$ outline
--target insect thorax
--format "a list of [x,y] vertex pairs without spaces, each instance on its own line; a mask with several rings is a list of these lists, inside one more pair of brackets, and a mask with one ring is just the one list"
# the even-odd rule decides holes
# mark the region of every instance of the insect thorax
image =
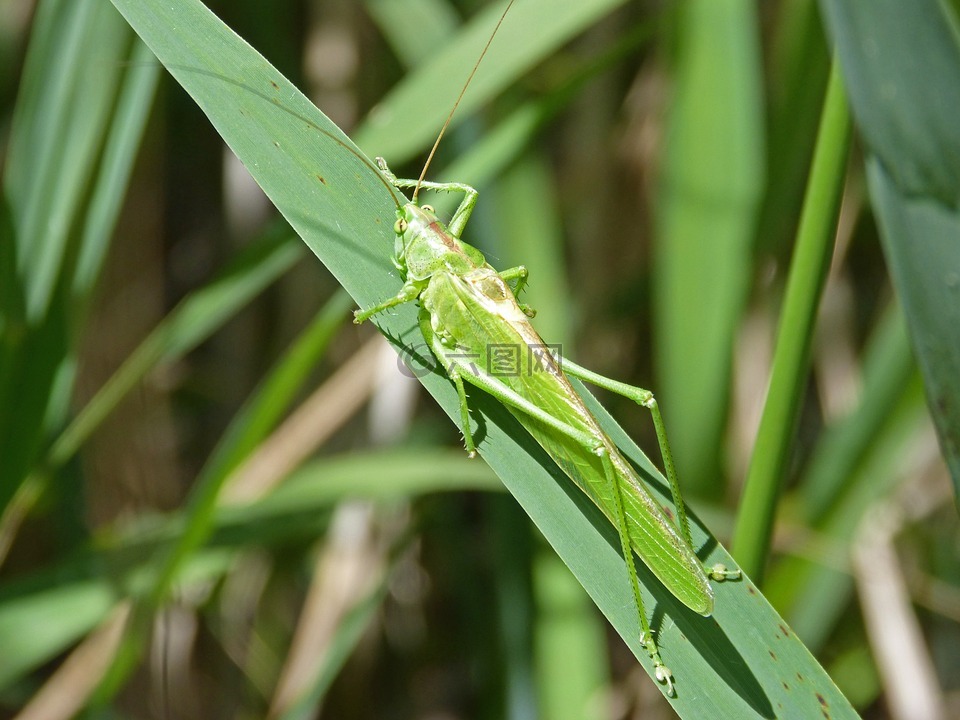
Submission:
[[433,213],[410,203],[398,213],[403,223],[397,222],[401,240],[398,244],[398,261],[406,267],[407,278],[415,280],[425,280],[441,269],[456,274],[464,274],[478,267],[477,258],[483,263],[483,257],[479,252],[456,239]]

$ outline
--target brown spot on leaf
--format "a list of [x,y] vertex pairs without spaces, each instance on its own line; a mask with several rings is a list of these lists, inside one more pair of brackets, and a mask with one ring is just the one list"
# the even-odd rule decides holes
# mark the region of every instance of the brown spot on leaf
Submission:
[[325,178],[322,176],[318,174],[316,176],[319,181],[324,185],[326,185],[327,184]]
[[272,80],[271,79],[270,83],[275,90],[279,90],[280,89],[278,84]]

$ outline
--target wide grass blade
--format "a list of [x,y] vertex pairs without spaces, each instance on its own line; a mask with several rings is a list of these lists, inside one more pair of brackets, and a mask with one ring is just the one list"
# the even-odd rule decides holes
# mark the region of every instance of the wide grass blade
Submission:
[[925,383],[929,407],[937,427],[942,450],[952,474],[956,492],[960,494],[960,360],[960,163],[960,84],[960,36],[957,31],[957,5],[936,0],[920,0],[906,4],[890,0],[821,0],[820,6],[828,23],[848,85],[854,117],[869,153],[868,172],[870,192],[892,278],[904,308],[912,343]]

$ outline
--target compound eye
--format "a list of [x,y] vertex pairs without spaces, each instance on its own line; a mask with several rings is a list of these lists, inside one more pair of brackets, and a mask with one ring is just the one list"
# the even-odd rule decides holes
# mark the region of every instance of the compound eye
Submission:
[[402,235],[406,231],[407,227],[407,221],[403,218],[398,218],[394,225],[394,232],[398,235]]
[[432,205],[426,204],[422,206],[421,205],[421,209],[427,212],[431,213],[435,213],[434,207]]

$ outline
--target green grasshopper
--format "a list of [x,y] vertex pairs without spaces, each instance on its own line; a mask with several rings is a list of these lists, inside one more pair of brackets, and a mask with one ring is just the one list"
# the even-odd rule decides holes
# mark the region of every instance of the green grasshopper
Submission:
[[[504,404],[555,461],[617,528],[640,622],[641,640],[654,663],[656,678],[673,694],[673,676],[661,657],[644,609],[633,554],[633,549],[669,591],[689,608],[707,617],[713,612],[714,598],[709,579],[720,581],[741,576],[719,564],[706,571],[695,553],[677,477],[659,408],[652,392],[601,376],[564,358],[555,357],[528,320],[534,312],[515,298],[528,279],[524,266],[499,272],[487,263],[482,253],[459,238],[479,198],[476,189],[461,183],[435,183],[396,178],[381,157],[376,159],[381,172],[394,187],[463,192],[465,196],[447,227],[442,224],[431,207],[412,201],[397,209],[395,263],[405,283],[397,295],[354,315],[357,324],[399,304],[419,302],[419,327],[430,348],[457,390],[465,448],[472,457],[477,451],[472,435],[466,383],[485,391]],[[651,411],[676,510],[678,529],[673,526],[632,467],[601,428],[567,378],[565,373],[634,400]],[[519,348],[519,366],[506,373],[496,368],[489,349],[494,348]]]
[[[527,270],[522,265],[498,273],[479,250],[460,239],[478,199],[478,192],[467,184],[424,182],[427,168],[454,112],[492,40],[492,35],[461,91],[418,180],[396,178],[381,157],[376,163],[389,189],[414,189],[411,201],[396,208],[394,263],[404,283],[397,295],[365,310],[355,311],[356,324],[395,306],[411,302],[419,303],[419,327],[430,349],[456,388],[465,448],[472,457],[476,454],[466,389],[467,384],[484,391],[503,403],[561,468],[600,509],[617,529],[639,620],[641,641],[653,661],[655,678],[665,686],[668,695],[674,695],[674,677],[662,659],[643,605],[633,551],[676,598],[701,615],[710,616],[715,602],[710,580],[739,579],[741,572],[718,565],[706,570],[696,555],[661,414],[652,392],[601,376],[551,352],[530,323],[533,310],[515,299],[527,281]],[[650,409],[676,510],[677,527],[671,523],[633,468],[601,428],[567,378],[567,374],[622,395]],[[417,203],[419,189],[464,193],[463,200],[446,227],[430,206]],[[516,349],[510,373],[498,368],[493,348]]]

